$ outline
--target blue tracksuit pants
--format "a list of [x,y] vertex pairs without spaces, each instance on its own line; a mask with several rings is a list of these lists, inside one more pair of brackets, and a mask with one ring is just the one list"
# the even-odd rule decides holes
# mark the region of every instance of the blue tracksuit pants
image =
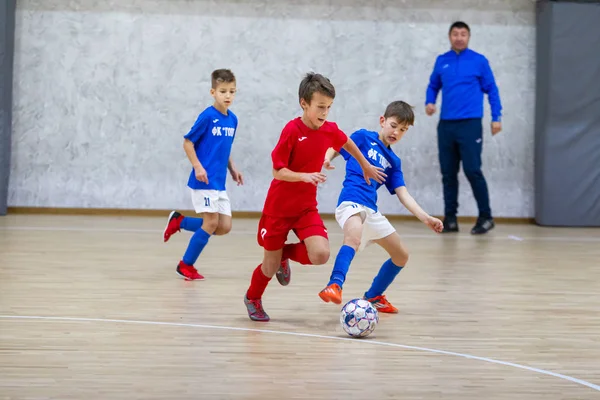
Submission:
[[438,127],[438,141],[439,159],[442,177],[445,207],[445,216],[456,216],[458,209],[458,174],[460,167],[460,162],[462,161],[463,170],[472,188],[479,210],[479,217],[491,218],[491,212],[487,184],[481,169],[482,163],[481,158],[483,142],[482,131],[482,121],[479,117],[473,119],[451,120],[440,120]]

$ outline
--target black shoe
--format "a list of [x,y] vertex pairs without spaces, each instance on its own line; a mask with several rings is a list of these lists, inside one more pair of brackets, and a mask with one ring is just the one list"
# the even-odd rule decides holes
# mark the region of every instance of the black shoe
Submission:
[[495,224],[493,218],[489,217],[490,218],[480,217],[479,217],[475,225],[471,230],[471,234],[476,235],[484,234],[495,227]]
[[444,219],[443,224],[443,228],[442,233],[445,233],[458,232],[459,230],[458,224],[456,216],[446,216]]

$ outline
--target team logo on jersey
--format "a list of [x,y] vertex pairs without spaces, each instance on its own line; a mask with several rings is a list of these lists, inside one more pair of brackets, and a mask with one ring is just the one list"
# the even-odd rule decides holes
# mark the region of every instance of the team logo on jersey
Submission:
[[212,132],[213,136],[220,136],[233,137],[235,133],[235,128],[227,127],[219,127],[215,126],[214,128],[213,126]]
[[219,119],[215,119],[211,122],[216,123],[220,120]]
[[391,165],[384,156],[377,152],[377,150],[371,148],[368,152],[368,157],[373,160],[377,162],[385,169],[389,168],[392,166]]
[[299,140],[300,142],[308,138],[306,137],[302,137],[298,138],[298,142]]

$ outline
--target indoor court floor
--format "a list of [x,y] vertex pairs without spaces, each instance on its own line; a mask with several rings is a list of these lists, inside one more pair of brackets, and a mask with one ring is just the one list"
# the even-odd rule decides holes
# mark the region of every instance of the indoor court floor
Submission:
[[[0,218],[0,399],[452,399],[469,400],[516,399],[600,399],[600,229],[543,228],[532,225],[502,224],[485,237],[470,236],[471,224],[461,223],[461,233],[449,236],[437,235],[416,221],[393,221],[411,254],[408,265],[388,291],[388,299],[401,310],[397,315],[382,315],[374,333],[366,339],[352,339],[342,331],[339,321],[340,306],[322,303],[317,294],[326,284],[343,236],[334,220],[326,220],[331,242],[331,258],[325,266],[302,266],[292,262],[292,283],[284,288],[274,279],[265,292],[264,305],[272,320],[267,323],[249,321],[242,299],[253,270],[263,257],[256,241],[257,219],[235,219],[232,234],[212,238],[196,266],[206,281],[186,282],[175,275],[175,268],[190,238],[190,232],[176,233],[167,244],[161,240],[166,218],[11,214]],[[363,295],[386,256],[382,249],[372,245],[356,256],[344,289],[344,302]]]

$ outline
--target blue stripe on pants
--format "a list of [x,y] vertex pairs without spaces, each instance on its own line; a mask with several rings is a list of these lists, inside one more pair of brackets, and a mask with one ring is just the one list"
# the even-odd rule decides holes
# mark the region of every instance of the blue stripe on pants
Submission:
[[456,216],[458,209],[458,174],[461,160],[464,172],[471,185],[478,207],[480,217],[490,218],[491,214],[487,184],[481,169],[482,162],[481,157],[483,142],[482,119],[448,120],[440,120],[438,127],[438,140],[439,160],[441,169],[446,216]]

